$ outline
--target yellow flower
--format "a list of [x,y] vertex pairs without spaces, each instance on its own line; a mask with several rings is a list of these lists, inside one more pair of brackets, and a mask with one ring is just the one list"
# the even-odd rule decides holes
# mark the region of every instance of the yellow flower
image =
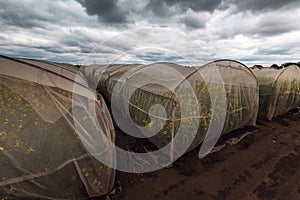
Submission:
[[98,187],[101,187],[101,183],[100,180],[94,179],[93,183],[96,187],[100,188]]
[[75,175],[71,177],[72,181],[75,181],[77,177]]
[[83,116],[83,121],[86,121],[88,118],[88,116]]
[[35,151],[33,147],[29,147],[26,152],[25,154],[28,154],[36,152]]
[[17,190],[13,187],[12,187],[8,190],[12,193],[13,193]]
[[15,145],[15,147],[20,147],[22,143],[19,139],[17,139]]
[[3,137],[7,136],[7,133],[3,131],[0,131],[0,138],[5,138]]
[[4,151],[4,148],[2,147],[0,147],[0,151]]
[[153,122],[152,121],[147,125],[151,128],[153,124]]

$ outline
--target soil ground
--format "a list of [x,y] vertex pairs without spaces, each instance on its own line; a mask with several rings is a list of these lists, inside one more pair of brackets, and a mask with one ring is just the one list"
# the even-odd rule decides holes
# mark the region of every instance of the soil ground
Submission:
[[[238,143],[234,145],[228,145],[220,151],[210,154],[203,159],[199,159],[197,154],[199,149],[193,151],[186,154],[174,163],[172,167],[159,170],[155,172],[142,174],[134,174],[117,172],[116,185],[118,189],[115,195],[110,195],[110,199],[131,200],[139,199],[147,200],[160,199],[165,200],[169,199],[176,200],[214,199],[218,200],[227,199],[286,199],[293,200],[300,199],[300,111],[296,110],[274,120],[272,122],[260,120],[258,122],[257,129],[245,137]],[[250,130],[240,130],[233,133],[234,136]]]

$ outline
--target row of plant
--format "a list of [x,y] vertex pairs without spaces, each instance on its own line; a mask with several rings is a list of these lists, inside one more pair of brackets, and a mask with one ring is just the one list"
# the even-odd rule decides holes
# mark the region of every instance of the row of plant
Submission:
[[[234,61],[218,61],[197,70],[207,73],[206,68],[216,66],[224,82],[204,81],[202,74],[195,73],[195,68],[185,68],[183,73],[180,66],[165,63],[186,77],[186,81],[190,84],[192,90],[188,90],[181,80],[174,80],[167,69],[153,75],[145,73],[125,74],[131,70],[135,69],[136,65],[113,65],[105,69],[101,66],[92,68],[88,67],[82,68],[82,72],[92,77],[87,77],[93,85],[99,77],[97,88],[109,101],[116,98],[113,105],[126,119],[126,109],[129,110],[130,117],[138,126],[147,127],[149,132],[161,127],[157,133],[148,139],[158,147],[163,147],[172,141],[180,129],[184,133],[180,141],[175,141],[177,145],[185,146],[190,139],[194,138],[188,150],[192,150],[202,142],[212,122],[212,114],[221,112],[225,108],[225,116],[214,115],[215,121],[220,122],[224,119],[222,135],[247,125],[255,125],[258,109],[260,117],[269,118],[282,114],[300,105],[300,68],[290,67],[270,73],[260,73],[266,69],[253,70],[254,74],[243,65]],[[28,198],[33,197],[38,198],[85,199],[89,197],[103,195],[109,191],[114,181],[114,170],[106,166],[89,154],[75,128],[72,103],[72,90],[68,91],[58,87],[48,86],[30,81],[4,75],[0,75],[0,139],[0,199]],[[100,102],[97,106],[96,110],[100,124],[106,131],[107,136],[114,143],[114,128],[111,121],[110,114],[100,94]],[[78,110],[82,118],[78,119],[82,126],[97,130],[85,107],[79,107],[83,102],[77,102]],[[160,104],[166,112],[166,116],[162,115],[160,110],[149,115],[151,107]],[[150,83],[138,87],[133,86],[140,80],[154,80]],[[165,86],[155,82],[162,77],[166,80],[159,81],[170,84],[174,90],[169,89]],[[109,161],[115,157],[112,152],[103,152]],[[221,96],[223,90],[226,97],[222,100],[213,98]],[[129,104],[128,108],[122,107],[126,100]],[[180,91],[179,96],[175,96],[175,91]],[[62,83],[62,76],[58,81]],[[41,68],[46,63],[41,63]]]
[[[73,95],[71,90],[64,90],[59,87],[54,87],[41,84],[35,82],[1,74],[0,77],[0,199],[86,199],[91,197],[104,195],[110,190],[114,183],[115,174],[114,170],[106,166],[89,153],[83,143],[78,132],[75,128],[73,116],[72,99]],[[103,99],[99,98],[100,103],[95,102],[97,106],[96,111],[99,118],[100,126],[106,130],[105,134],[114,142],[114,131],[109,112],[105,104]],[[77,104],[77,110],[81,116],[80,122],[85,127],[96,126],[86,111],[85,105]],[[114,156],[113,152],[107,151],[101,152],[107,156],[107,160],[112,160]],[[53,84],[65,81],[62,77],[57,77],[53,80]],[[17,62],[12,61],[10,65],[19,66]],[[20,65],[19,70],[23,70],[25,65]],[[1,68],[3,65],[4,61],[0,60]],[[36,76],[31,78],[36,81]],[[9,68],[4,72],[9,72]],[[12,76],[15,72],[16,71],[12,71]],[[6,58],[5,62],[9,62]]]
[[[222,133],[224,134],[247,125],[254,125],[258,108],[258,86],[255,78],[253,74],[249,73],[245,66],[239,65],[238,71],[229,64],[225,66],[219,66],[220,68],[225,67],[230,69],[233,74],[235,73],[241,80],[238,84],[227,77],[223,77],[225,90],[225,97],[224,102],[219,102],[213,109],[211,101],[211,93],[219,92],[220,84],[214,84],[210,83],[210,88],[200,75],[193,75],[186,79],[191,84],[198,103],[198,108],[197,112],[194,109],[193,102],[193,95],[187,90],[181,94],[184,101],[181,105],[176,98],[180,98],[173,95],[175,91],[170,91],[163,86],[155,84],[151,84],[145,85],[139,88],[135,88],[129,83],[138,80],[153,78],[154,76],[149,76],[144,73],[137,73],[133,76],[123,77],[130,70],[136,66],[117,67],[113,66],[113,70],[109,67],[97,75],[101,76],[97,88],[110,102],[112,95],[119,100],[113,106],[118,109],[120,113],[124,113],[124,118],[126,111],[123,107],[122,101],[127,101],[129,104],[129,110],[131,117],[136,124],[140,126],[147,126],[150,130],[155,130],[159,127],[163,127],[155,136],[148,138],[152,143],[159,147],[164,146],[170,142],[176,134],[179,128],[184,131],[185,138],[195,137],[189,150],[193,149],[203,141],[211,122],[212,112],[219,113],[225,105],[227,108],[225,122]],[[151,107],[156,104],[160,104],[165,108],[167,115],[163,120],[160,116],[151,116],[156,120],[150,121],[149,111]],[[122,94],[114,94],[113,91],[122,84],[126,80],[125,84],[122,89]],[[177,142],[177,144],[186,144],[185,140]],[[222,73],[220,69],[221,76],[226,76],[226,73]],[[192,67],[189,72],[192,74],[194,70]],[[131,96],[127,96],[130,92],[134,92]],[[89,71],[88,67],[83,70]],[[194,115],[199,112],[201,115]],[[178,81],[178,86],[180,89],[180,84]],[[168,74],[167,70],[164,75]],[[185,116],[181,115],[185,112]],[[97,81],[100,78],[96,77]]]
[[281,69],[264,68],[260,69],[252,69],[257,78],[259,85],[260,100],[259,113],[259,117],[265,119],[271,120],[274,118],[300,106],[300,68],[294,65],[291,65]]

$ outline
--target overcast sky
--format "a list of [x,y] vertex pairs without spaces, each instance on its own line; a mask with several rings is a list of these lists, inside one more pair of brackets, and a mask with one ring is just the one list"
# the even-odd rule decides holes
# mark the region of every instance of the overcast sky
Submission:
[[290,61],[300,61],[300,0],[294,0],[21,0],[6,0],[0,2],[0,54],[16,57],[24,57],[79,64],[86,60],[99,63],[114,62],[126,62],[130,63],[139,62],[146,63],[160,61],[167,61],[183,64],[190,63],[199,65],[217,59],[232,59],[240,61],[249,66],[256,64],[262,64],[267,66],[273,63],[279,64]]

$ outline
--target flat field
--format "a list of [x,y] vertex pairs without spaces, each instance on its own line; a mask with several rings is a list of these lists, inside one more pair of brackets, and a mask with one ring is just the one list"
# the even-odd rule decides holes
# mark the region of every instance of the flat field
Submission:
[[[228,145],[220,151],[211,154],[203,159],[199,159],[197,155],[199,148],[185,155],[174,163],[172,167],[163,169],[155,172],[143,174],[130,174],[121,172],[117,172],[116,178],[118,187],[123,191],[118,194],[111,195],[111,199],[119,199],[128,200],[141,199],[145,200],[160,199],[166,200],[168,199],[177,200],[214,199],[218,200],[225,199],[286,199],[293,200],[300,199],[300,111],[296,110],[276,119],[272,122],[259,120],[257,129],[245,137],[239,143],[232,145]],[[231,134],[237,136],[248,130],[241,130]]]

